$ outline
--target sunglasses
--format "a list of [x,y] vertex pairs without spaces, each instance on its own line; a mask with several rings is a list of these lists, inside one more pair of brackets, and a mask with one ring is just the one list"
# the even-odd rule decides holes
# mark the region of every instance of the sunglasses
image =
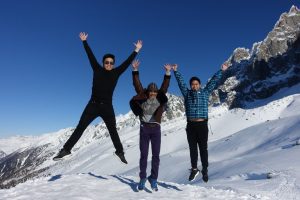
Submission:
[[114,65],[114,62],[109,61],[105,61],[104,64],[108,65],[111,64],[109,65]]

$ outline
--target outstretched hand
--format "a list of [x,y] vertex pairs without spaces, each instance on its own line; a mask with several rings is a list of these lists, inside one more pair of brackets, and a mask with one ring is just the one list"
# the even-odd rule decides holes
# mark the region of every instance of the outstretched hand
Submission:
[[172,65],[168,64],[165,64],[164,67],[166,71],[166,72],[170,72],[172,68]]
[[82,41],[86,41],[88,36],[88,34],[84,32],[80,32],[79,36]]
[[136,60],[133,61],[132,64],[134,71],[138,71],[138,68],[140,64],[140,61],[136,59]]
[[177,64],[173,64],[172,67],[173,71],[177,71],[177,70],[178,65]]
[[136,48],[135,51],[138,52],[139,52],[142,47],[143,43],[142,45],[142,40],[138,40],[136,44],[135,42],[134,44]]

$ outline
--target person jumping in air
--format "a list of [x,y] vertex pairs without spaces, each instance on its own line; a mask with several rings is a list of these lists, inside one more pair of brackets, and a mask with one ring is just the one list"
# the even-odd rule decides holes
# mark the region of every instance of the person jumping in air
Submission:
[[[146,89],[144,89],[140,81],[139,76],[139,72],[138,70],[140,63],[137,59],[132,63],[133,69],[132,75],[133,79],[133,84],[137,95],[131,99],[130,104],[132,110],[134,114],[140,118],[140,163],[139,161],[140,171],[139,175],[140,177],[140,181],[138,185],[138,190],[144,190],[146,181],[148,179],[151,186],[152,190],[158,191],[157,182],[159,167],[160,158],[159,158],[161,143],[161,128],[160,126],[162,115],[165,110],[166,105],[168,101],[166,94],[167,90],[169,86],[171,75],[170,71],[172,67],[168,64],[164,65],[166,72],[164,76],[163,82],[159,90],[155,83],[150,83]],[[151,142],[152,156],[152,164],[151,175],[147,179],[146,169],[147,169],[147,162],[149,146],[149,142]]]
[[197,168],[198,154],[197,146],[199,147],[202,166],[202,176],[203,181],[208,182],[208,152],[207,148],[208,134],[208,104],[209,96],[212,92],[221,78],[224,71],[228,69],[228,64],[223,64],[220,69],[210,80],[202,90],[201,85],[201,80],[197,77],[192,77],[189,82],[191,90],[188,88],[183,79],[181,73],[177,70],[178,66],[175,64],[173,67],[174,73],[180,89],[182,94],[183,94],[185,106],[187,121],[187,125],[186,130],[190,153],[191,167],[192,165],[191,172],[189,177],[189,181],[193,181],[199,173],[199,169]]
[[80,138],[87,127],[95,118],[100,117],[102,118],[109,132],[111,139],[116,150],[115,155],[119,157],[122,162],[127,164],[124,154],[123,147],[118,134],[116,127],[116,122],[114,110],[112,103],[112,99],[113,93],[119,78],[122,74],[129,66],[136,56],[142,47],[142,41],[138,40],[135,44],[135,49],[125,61],[119,66],[115,68],[115,56],[112,54],[106,54],[103,56],[102,63],[104,67],[98,63],[96,58],[93,53],[88,44],[87,41],[88,34],[81,32],[79,36],[82,42],[86,52],[93,71],[93,77],[92,94],[90,99],[84,110],[77,126],[73,133],[56,156],[52,160],[58,160],[62,158],[67,155],[71,154],[71,150]]

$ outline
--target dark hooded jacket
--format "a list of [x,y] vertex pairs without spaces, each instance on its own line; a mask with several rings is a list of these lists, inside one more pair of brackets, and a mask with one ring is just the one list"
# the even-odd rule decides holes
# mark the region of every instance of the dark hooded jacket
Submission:
[[[139,73],[138,71],[134,71],[132,72],[133,84],[137,95],[133,97],[130,101],[130,106],[133,112],[136,116],[141,116],[143,113],[141,106],[148,98],[148,93],[147,89],[143,88],[139,78]],[[154,114],[155,121],[159,123],[161,123],[161,119],[162,115],[165,110],[166,105],[168,101],[168,99],[166,95],[169,85],[171,76],[169,75],[164,75],[164,79],[162,84],[159,90],[158,89],[157,100],[159,101],[160,105],[157,109]]]

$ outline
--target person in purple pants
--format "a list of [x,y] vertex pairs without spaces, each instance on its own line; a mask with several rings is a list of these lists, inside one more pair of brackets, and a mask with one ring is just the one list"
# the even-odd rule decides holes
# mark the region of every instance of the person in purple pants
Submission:
[[168,64],[163,65],[167,73],[164,76],[163,82],[159,90],[155,83],[150,83],[146,89],[144,89],[140,81],[138,68],[140,64],[139,60],[134,60],[132,64],[133,68],[132,76],[133,78],[133,84],[137,95],[131,99],[130,104],[132,110],[134,114],[140,118],[140,174],[140,181],[138,187],[139,191],[144,189],[147,175],[146,172],[147,166],[147,162],[149,146],[149,142],[151,142],[152,156],[152,163],[151,174],[148,178],[152,189],[156,192],[158,190],[157,186],[157,182],[159,167],[160,158],[159,158],[161,142],[161,129],[160,124],[162,115],[165,109],[168,99],[166,95],[167,90],[169,86],[171,74],[170,71],[172,67]]

